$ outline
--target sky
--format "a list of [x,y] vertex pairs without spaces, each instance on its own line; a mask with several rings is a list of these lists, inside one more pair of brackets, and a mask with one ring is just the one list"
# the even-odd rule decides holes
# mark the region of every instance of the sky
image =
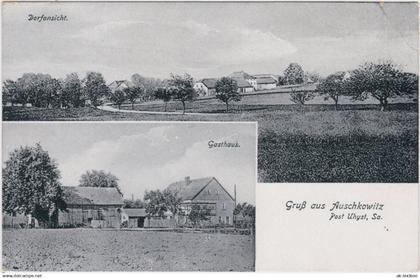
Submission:
[[[194,78],[217,77],[227,75],[234,71],[243,70],[251,74],[264,73],[281,74],[290,62],[297,62],[307,71],[315,71],[324,76],[342,70],[350,70],[367,61],[392,60],[405,70],[418,73],[418,9],[416,3],[339,3],[241,2],[216,3],[191,2],[171,3],[166,2],[144,3],[52,3],[3,3],[3,27],[2,31],[3,79],[20,77],[24,72],[42,72],[60,78],[71,72],[77,72],[82,77],[89,71],[100,71],[108,83],[114,80],[127,79],[135,72],[147,77],[168,78],[171,73],[190,73]],[[66,15],[69,21],[53,22],[41,22],[27,21],[29,15]]]
[[[33,146],[38,142],[57,163],[61,174],[62,185],[69,186],[77,186],[81,175],[88,170],[104,170],[113,174],[119,178],[119,184],[125,198],[142,198],[145,190],[165,189],[170,183],[183,180],[187,176],[193,178],[214,177],[233,195],[235,183],[237,188],[237,201],[255,203],[256,169],[256,123],[250,123],[152,123],[148,122],[126,123],[82,123],[68,122],[64,123],[3,123],[3,167],[11,151],[21,146]],[[240,143],[240,148],[209,148],[207,143],[211,140],[218,142],[236,142]]]

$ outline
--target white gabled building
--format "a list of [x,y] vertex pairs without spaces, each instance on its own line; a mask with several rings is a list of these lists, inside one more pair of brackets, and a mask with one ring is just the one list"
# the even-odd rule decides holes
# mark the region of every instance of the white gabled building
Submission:
[[277,81],[274,78],[270,77],[260,77],[262,78],[257,78],[256,81],[257,85],[256,86],[256,90],[266,90],[275,89],[277,85]]
[[216,92],[215,87],[217,80],[218,79],[212,78],[204,78],[206,79],[201,79],[201,80],[195,83],[193,87],[199,97],[210,96],[216,95],[215,94]]

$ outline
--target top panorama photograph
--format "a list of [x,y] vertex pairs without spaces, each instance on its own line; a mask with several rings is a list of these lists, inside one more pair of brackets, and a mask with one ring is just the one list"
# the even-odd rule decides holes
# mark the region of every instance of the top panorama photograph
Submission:
[[378,3],[312,2],[72,2],[61,3],[5,2],[2,7],[2,121],[258,121],[258,177],[260,182],[332,182],[409,183],[418,182],[418,3],[382,2]]

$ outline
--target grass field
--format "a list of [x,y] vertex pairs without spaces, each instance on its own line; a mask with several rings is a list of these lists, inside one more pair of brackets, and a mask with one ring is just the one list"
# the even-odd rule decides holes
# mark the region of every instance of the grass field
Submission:
[[[280,94],[246,95],[239,102],[229,102],[229,110],[233,112],[273,111],[276,110],[290,111],[301,110],[302,107],[293,103],[290,99],[290,94]],[[214,98],[208,99],[199,99],[192,102],[186,102],[186,112],[217,113],[225,113],[226,108],[225,104]],[[372,98],[362,101],[354,101],[349,97],[342,97],[340,100],[340,110],[357,109],[377,109],[378,105],[378,101]],[[312,111],[335,110],[334,102],[331,100],[325,100],[323,96],[316,96],[315,98],[307,102],[304,108],[307,111]],[[164,105],[162,101],[157,101],[141,103],[134,106],[134,110],[147,111],[164,111]],[[181,112],[183,108],[181,102],[177,101],[171,101],[166,104],[167,111],[173,112],[177,111]],[[402,97],[389,99],[391,104],[401,103],[413,104],[414,98]],[[132,110],[131,104],[123,104],[120,109]]]
[[38,229],[26,230],[3,230],[3,270],[24,271],[253,271],[255,258],[254,237],[241,235],[189,233],[111,230],[79,229]]
[[[389,111],[381,112],[376,104],[340,105],[337,112],[333,105],[307,105],[303,107],[298,105],[264,105],[256,104],[242,105],[240,109],[229,113],[218,113],[203,115],[157,115],[107,112],[92,108],[56,110],[52,109],[18,108],[4,110],[3,114],[4,120],[125,120],[142,121],[159,120],[172,121],[258,121],[259,128],[258,161],[260,182],[418,182],[418,120],[417,103],[405,103],[403,104],[390,104]],[[149,109],[162,109],[162,104],[150,104]],[[216,110],[218,104],[209,102],[208,105],[216,105],[212,111]]]

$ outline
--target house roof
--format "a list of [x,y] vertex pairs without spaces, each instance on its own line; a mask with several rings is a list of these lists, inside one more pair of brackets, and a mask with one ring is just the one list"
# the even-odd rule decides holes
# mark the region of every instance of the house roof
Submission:
[[253,74],[254,77],[259,78],[271,78],[269,77],[276,79],[277,79],[281,76],[277,74]]
[[229,75],[229,77],[234,78],[251,79],[255,79],[255,77],[243,71],[239,71],[237,72],[233,72],[233,73]]
[[216,85],[217,80],[213,78],[205,78],[207,79],[202,79],[201,82],[202,83],[209,89],[214,89]]
[[147,216],[146,209],[142,208],[124,208],[123,211],[130,217],[143,217]]
[[67,205],[122,205],[124,205],[122,195],[118,192],[116,188],[92,187],[81,187],[63,186],[63,198]]
[[128,87],[132,87],[133,86],[132,82],[131,82],[127,80],[116,80],[109,84],[109,87],[113,87],[111,88],[115,89],[119,88],[122,84],[124,84]]
[[238,77],[238,79],[234,78],[235,82],[236,80],[237,87],[242,88],[252,87],[249,83],[249,82],[243,79],[239,79]]
[[271,77],[263,77],[261,78],[257,78],[257,84],[274,84],[272,83],[276,84],[277,83],[275,79]]
[[213,180],[215,180],[229,196],[233,201],[233,198],[225,188],[219,183],[215,177],[204,177],[206,178],[194,179],[189,179],[189,183],[188,184],[186,180],[175,182],[171,184],[167,187],[167,189],[173,192],[177,192],[178,196],[179,197],[180,197],[182,201],[193,200],[209,183]]
[[171,184],[167,187],[167,189],[178,193],[178,195],[183,201],[188,200],[192,200],[203,188],[208,185],[213,178],[214,177],[204,177],[206,178],[195,179],[191,179],[188,185],[186,180],[175,182]]

